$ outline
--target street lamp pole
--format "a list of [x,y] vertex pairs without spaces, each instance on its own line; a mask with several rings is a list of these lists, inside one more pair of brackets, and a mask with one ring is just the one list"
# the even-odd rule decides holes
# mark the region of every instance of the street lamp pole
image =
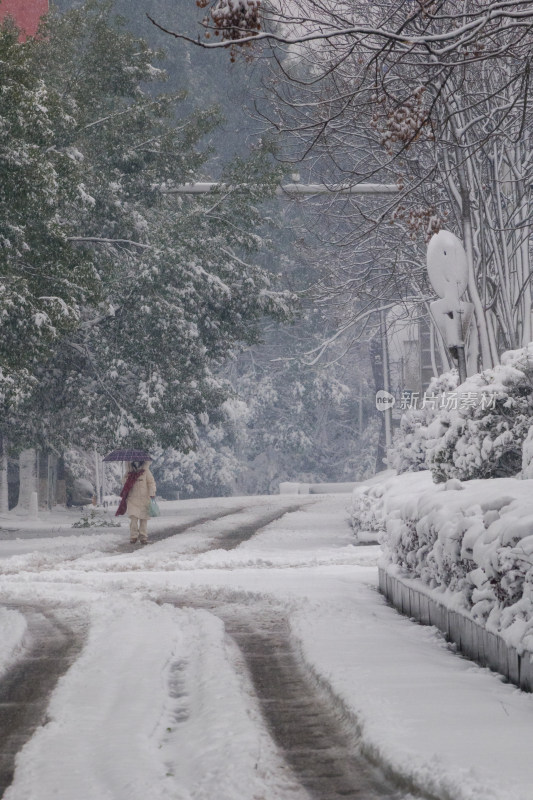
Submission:
[[[383,386],[384,391],[390,395],[390,374],[389,355],[387,334],[386,317],[385,312],[382,308],[380,311],[380,331],[382,350]],[[384,410],[385,436],[385,444],[387,450],[392,446],[392,406],[387,406]]]

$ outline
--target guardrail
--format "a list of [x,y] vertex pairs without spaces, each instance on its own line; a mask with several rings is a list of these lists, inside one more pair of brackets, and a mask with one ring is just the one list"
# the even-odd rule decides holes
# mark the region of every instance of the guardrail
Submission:
[[507,678],[511,682],[526,692],[533,692],[533,654],[529,651],[519,652],[515,647],[508,645],[502,637],[487,630],[481,625],[463,613],[449,610],[419,589],[414,588],[380,567],[379,572],[379,590],[399,612],[416,620],[422,624],[435,626],[445,635],[448,640],[456,644],[460,652],[483,667],[487,667]]

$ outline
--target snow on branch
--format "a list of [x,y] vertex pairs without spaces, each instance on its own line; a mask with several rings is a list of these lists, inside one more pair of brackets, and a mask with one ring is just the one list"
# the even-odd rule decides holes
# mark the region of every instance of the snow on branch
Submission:
[[96,237],[68,237],[67,241],[78,243],[86,243],[107,244],[119,246],[132,246],[141,249],[151,249],[152,245],[147,244],[125,239],[116,239]]
[[[206,42],[178,31],[172,31],[147,14],[148,19],[162,32],[205,49],[231,48],[233,61],[235,44],[247,46],[260,40],[287,45],[295,45],[321,40],[348,39],[352,45],[357,44],[366,50],[376,51],[385,45],[392,45],[405,54],[416,52],[438,58],[460,50],[481,40],[484,44],[478,56],[485,59],[492,48],[500,48],[499,36],[514,32],[522,39],[525,27],[529,29],[533,23],[533,6],[529,0],[520,0],[512,2],[493,2],[459,10],[451,3],[439,4],[438,9],[449,8],[449,13],[433,13],[434,2],[418,0],[405,12],[406,2],[392,3],[387,9],[387,20],[377,20],[375,25],[351,23],[336,12],[317,7],[314,12],[319,19],[313,19],[307,6],[313,9],[316,5],[313,1],[295,4],[300,11],[300,17],[293,8],[290,15],[274,11],[272,19],[277,23],[272,30],[262,30],[260,18],[261,0],[216,0],[202,23],[208,40],[213,32],[221,39],[216,42]],[[203,9],[209,5],[209,0],[197,0],[197,5]]]

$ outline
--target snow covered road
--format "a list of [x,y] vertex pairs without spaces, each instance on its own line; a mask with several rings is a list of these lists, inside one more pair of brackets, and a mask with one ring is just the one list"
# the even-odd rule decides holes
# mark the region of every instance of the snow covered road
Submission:
[[50,694],[60,676],[66,672],[81,649],[82,637],[79,632],[81,625],[77,626],[78,632],[69,624],[61,610],[57,615],[50,610],[44,612],[37,606],[19,604],[16,609],[1,609],[24,622],[20,629],[15,648],[11,648],[11,658],[6,661],[0,686],[0,793],[12,783],[16,754],[30,737],[45,716]]
[[346,514],[347,496],[230,498],[164,504],[164,516],[151,526],[152,543],[143,549],[127,545],[127,529],[73,534],[56,522],[21,538],[0,540],[0,747],[6,765],[17,747],[3,743],[9,732],[9,686],[22,686],[38,609],[52,625],[57,620],[70,627],[69,646],[40,688],[46,708],[30,698],[16,758],[13,781],[4,800],[160,800],[325,800],[342,797],[364,800],[421,797],[448,800],[533,800],[533,768],[529,754],[533,719],[533,698],[504,683],[497,676],[453,654],[436,630],[413,624],[388,607],[376,590],[378,546],[354,546]]

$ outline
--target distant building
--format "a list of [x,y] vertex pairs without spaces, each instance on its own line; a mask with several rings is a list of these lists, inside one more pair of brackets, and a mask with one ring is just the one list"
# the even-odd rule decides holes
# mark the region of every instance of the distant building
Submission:
[[7,17],[11,17],[17,26],[21,31],[21,40],[35,35],[38,29],[41,17],[47,13],[49,9],[49,4],[48,0],[1,0],[0,5],[0,21]]
[[[394,306],[387,315],[387,336],[390,376],[390,390],[395,396],[397,400],[410,395],[421,398],[428,388],[431,378],[443,371],[439,352],[432,340],[428,320],[419,306],[407,303]],[[401,404],[397,404],[393,411],[393,416],[401,418]]]

